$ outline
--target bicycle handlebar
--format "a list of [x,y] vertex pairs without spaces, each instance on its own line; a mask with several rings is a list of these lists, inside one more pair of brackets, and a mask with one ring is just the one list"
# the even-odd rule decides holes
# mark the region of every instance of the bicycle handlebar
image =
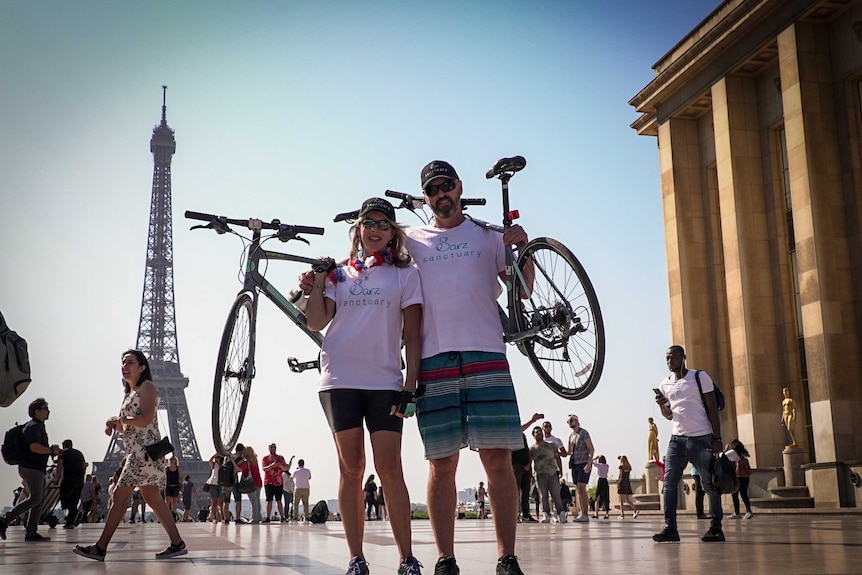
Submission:
[[285,224],[281,223],[279,219],[274,219],[270,222],[252,219],[237,219],[220,216],[187,210],[184,215],[188,219],[190,219],[225,225],[232,225],[241,226],[252,229],[253,222],[259,222],[260,229],[275,230],[279,231],[279,236],[286,235],[304,234],[317,235],[324,235],[324,228],[318,227]]
[[[426,204],[424,196],[415,196],[405,193],[392,190],[386,190],[384,195],[402,200],[405,203],[411,203]],[[461,198],[461,206],[478,206],[486,204],[486,198]],[[400,207],[404,207],[403,203]]]

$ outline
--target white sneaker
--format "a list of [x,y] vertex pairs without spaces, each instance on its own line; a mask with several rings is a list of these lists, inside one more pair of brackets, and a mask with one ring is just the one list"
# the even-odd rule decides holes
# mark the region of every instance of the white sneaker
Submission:
[[728,514],[728,518],[732,519],[739,518],[742,516],[739,514],[734,513],[729,515]]
[[563,511],[558,514],[560,524],[561,523],[567,523],[567,512]]
[[640,512],[639,510],[635,510],[633,514],[633,519],[636,519],[638,516]]
[[588,515],[580,515],[573,521],[583,523],[588,523],[590,520]]
[[746,514],[742,517],[745,519],[751,519],[753,516],[754,515],[750,512],[746,512]]
[[544,523],[550,523],[551,520],[550,517],[549,513],[545,512],[544,511],[542,520],[539,522]]

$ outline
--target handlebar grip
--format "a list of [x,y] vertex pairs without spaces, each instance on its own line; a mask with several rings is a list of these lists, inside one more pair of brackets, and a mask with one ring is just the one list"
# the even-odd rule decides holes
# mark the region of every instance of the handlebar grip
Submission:
[[386,190],[385,193],[386,196],[408,201],[424,201],[424,197],[416,197],[409,194],[392,190]]
[[313,235],[324,235],[325,229],[321,227],[303,226],[297,225],[293,225],[292,228],[298,233],[308,234]]
[[203,213],[187,210],[184,214],[185,218],[189,219],[205,221],[211,221],[219,218],[215,215]]
[[350,220],[355,220],[358,218],[359,210],[355,210],[350,212],[341,213],[337,215],[333,218],[333,222],[340,222]]

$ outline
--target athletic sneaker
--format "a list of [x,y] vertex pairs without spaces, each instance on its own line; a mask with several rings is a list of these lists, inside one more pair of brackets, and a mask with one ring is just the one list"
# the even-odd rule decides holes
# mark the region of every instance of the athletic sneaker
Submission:
[[411,556],[405,559],[405,561],[400,564],[397,571],[398,575],[421,575],[421,569],[422,565],[416,558]]
[[366,561],[361,558],[357,556],[351,559],[349,563],[348,568],[346,575],[369,575],[369,569]]
[[589,521],[589,516],[587,515],[580,515],[573,520],[575,522],[584,523],[588,523]]
[[77,545],[73,548],[73,552],[78,555],[87,558],[99,561],[104,561],[106,554],[106,550],[98,547],[97,545],[93,544],[94,545],[85,546]]
[[517,557],[513,555],[505,555],[499,559],[496,568],[496,575],[524,575],[518,564]]
[[742,517],[745,519],[751,519],[753,516],[752,512],[748,511],[750,512],[746,512],[746,514]]
[[567,512],[564,511],[559,513],[558,518],[559,516],[559,522],[562,523],[567,523]]
[[639,510],[635,510],[633,514],[633,519],[636,519],[638,516],[640,512]]
[[678,531],[676,527],[671,527],[666,525],[661,532],[653,535],[653,540],[657,542],[680,542],[680,537]]
[[712,527],[702,536],[701,540],[704,542],[721,542],[725,541],[725,537],[721,528]]
[[741,516],[741,514],[734,513],[727,516],[731,519],[740,518]]
[[460,575],[460,570],[454,557],[440,557],[435,565],[434,575]]
[[543,519],[542,517],[541,523],[550,523],[551,521],[551,519],[549,513],[545,512],[543,514]]
[[187,554],[188,552],[185,544],[182,540],[175,544],[172,544],[163,551],[155,554],[156,559],[167,559]]

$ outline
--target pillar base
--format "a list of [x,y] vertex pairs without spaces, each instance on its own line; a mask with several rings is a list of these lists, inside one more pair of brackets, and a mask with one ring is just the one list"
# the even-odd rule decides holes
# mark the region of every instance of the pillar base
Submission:
[[807,450],[800,447],[789,446],[785,448],[782,453],[785,478],[785,486],[789,487],[802,486],[806,486],[805,477],[805,473],[802,468],[802,466],[809,463]]

